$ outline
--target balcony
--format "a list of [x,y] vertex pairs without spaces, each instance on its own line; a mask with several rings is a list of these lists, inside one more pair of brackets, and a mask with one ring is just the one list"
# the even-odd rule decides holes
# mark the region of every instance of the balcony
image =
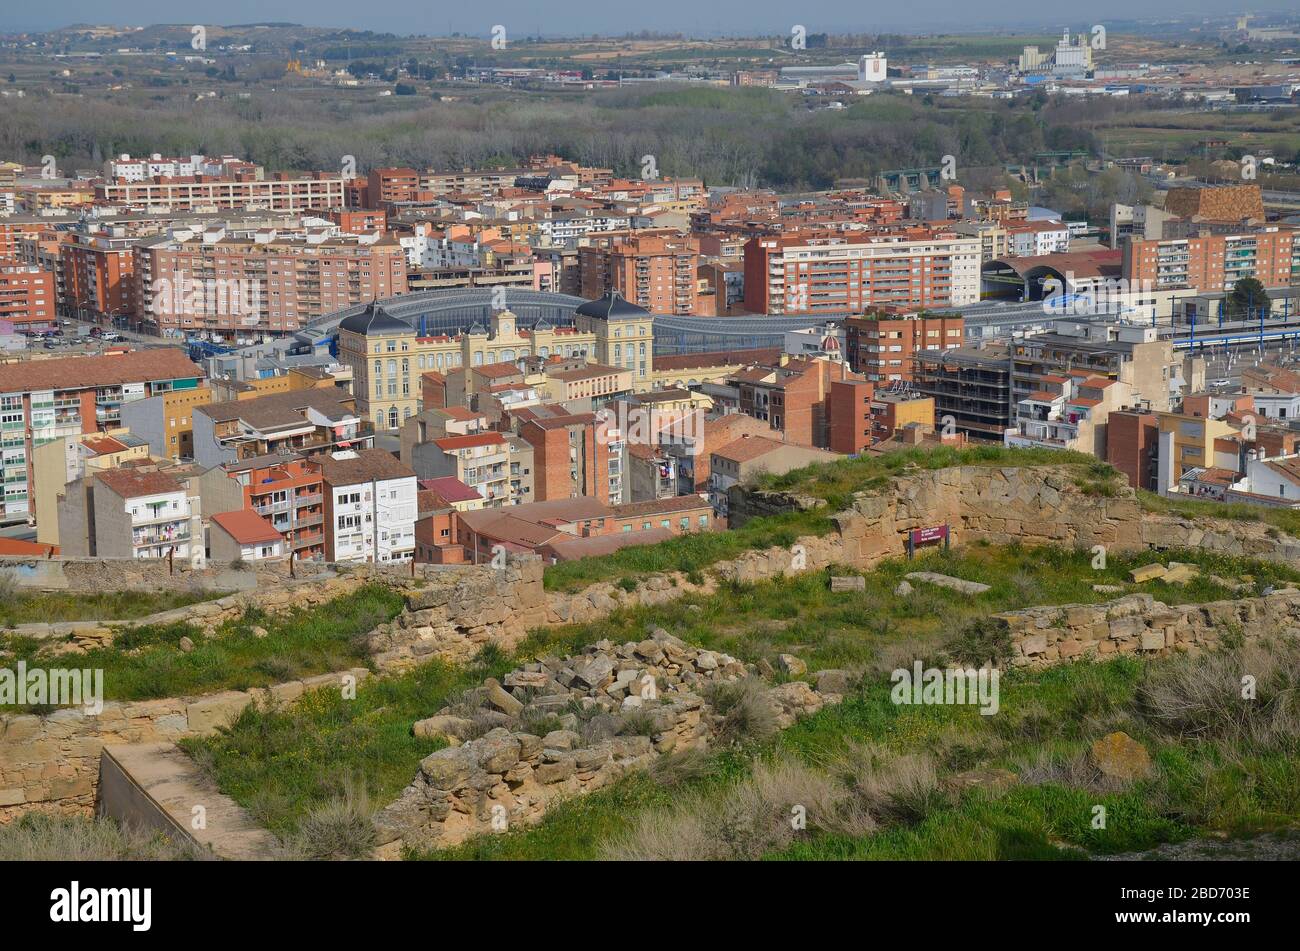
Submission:
[[132,541],[133,547],[149,547],[161,545],[178,545],[190,541],[190,535],[188,531],[183,533],[169,534],[151,534],[133,535]]
[[295,535],[291,543],[292,550],[296,550],[317,545],[323,545],[325,536],[323,532],[315,532],[317,533],[304,534],[300,533]]

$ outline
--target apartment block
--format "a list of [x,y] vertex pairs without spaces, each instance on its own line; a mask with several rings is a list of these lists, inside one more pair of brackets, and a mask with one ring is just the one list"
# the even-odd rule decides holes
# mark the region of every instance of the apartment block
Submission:
[[148,464],[89,473],[67,486],[58,504],[60,550],[66,556],[149,559],[172,558],[199,566],[204,562],[197,507],[193,506],[188,482]]
[[220,227],[187,238],[161,238],[141,243],[136,252],[136,269],[131,290],[131,306],[143,330],[160,334],[170,331],[198,331],[224,338],[255,333],[275,335],[290,333],[316,317],[379,298],[397,296],[407,292],[406,256],[395,240],[376,233],[357,235],[313,233],[277,237],[262,233],[251,239],[228,237]]
[[1131,284],[1156,288],[1195,288],[1201,291],[1230,291],[1239,279],[1255,278],[1267,287],[1291,285],[1300,275],[1300,241],[1295,241],[1295,230],[1286,227],[1270,226],[1232,234],[1214,234],[1203,232],[1193,237],[1159,240],[1130,240],[1122,248],[1122,275]]
[[1177,492],[1179,484],[1188,471],[1199,468],[1229,468],[1236,472],[1239,464],[1235,438],[1237,429],[1227,421],[1210,419],[1171,412],[1157,412],[1157,473],[1156,490],[1162,495]]
[[193,432],[193,412],[195,408],[213,402],[213,393],[205,385],[189,389],[171,390],[152,397],[123,404],[120,416],[122,424],[138,437],[146,441],[152,456],[174,462],[194,459]]
[[373,442],[373,429],[360,418],[355,408],[355,398],[339,388],[326,387],[285,392],[249,399],[203,405],[193,408],[193,459],[202,466],[211,466],[270,455],[317,454],[349,449],[368,448]]
[[875,307],[931,308],[961,306],[980,301],[981,240],[946,230],[913,229],[905,232],[852,235],[843,233],[755,237],[746,242],[744,254],[744,304],[749,312],[764,314],[814,314],[820,312],[860,312]]
[[923,350],[944,350],[960,348],[964,340],[964,321],[961,315],[928,315],[922,312],[877,312],[844,320],[845,340],[845,358],[852,370],[871,382],[908,381],[913,380],[913,364],[916,353]]
[[4,493],[0,522],[22,521],[32,517],[34,498],[39,495],[30,465],[37,447],[60,438],[119,429],[123,405],[175,390],[198,389],[203,374],[179,349],[161,348],[99,357],[71,357],[0,365],[0,467],[3,471]]
[[[321,464],[308,459],[279,456],[264,456],[210,467],[199,479],[204,513],[247,512],[265,521],[284,540],[284,556],[302,560],[319,560],[324,558],[326,549],[325,490]],[[211,557],[218,558],[214,545]]]
[[0,266],[0,320],[12,323],[15,330],[53,328],[57,324],[55,281],[54,274],[34,266],[18,265]]
[[729,379],[737,386],[740,412],[766,422],[772,431],[783,434],[783,441],[805,446],[828,447],[830,438],[829,397],[834,382],[847,380],[855,377],[842,362],[806,357],[787,357],[777,366],[757,366],[744,369]]
[[133,280],[136,238],[127,235],[123,228],[101,228],[73,231],[67,241],[59,245],[68,309],[81,319],[93,321],[124,316],[133,312]]
[[64,487],[90,473],[120,468],[134,461],[144,461],[150,459],[150,449],[146,442],[125,429],[114,429],[107,432],[61,437],[37,446],[33,452],[32,482],[44,489],[34,497],[32,510],[36,520],[37,540],[46,544],[59,545],[58,501]]
[[517,456],[518,442],[509,434],[492,431],[471,434],[446,436],[413,446],[411,452],[412,467],[421,480],[453,478],[468,486],[482,497],[485,506],[496,507],[512,505],[525,500],[524,477],[531,474],[532,466]]
[[917,351],[914,356],[912,384],[916,391],[934,400],[935,425],[941,430],[959,433],[976,440],[1001,442],[1014,417],[1014,404],[1011,394],[1011,361],[1009,349],[1002,344],[982,349],[963,347],[945,350],[931,349]]
[[164,208],[172,211],[254,209],[289,212],[324,211],[345,206],[345,182],[342,177],[317,172],[307,177],[292,178],[280,175],[261,180],[238,180],[205,176],[189,176],[172,179],[163,178],[146,181],[116,181],[99,183],[94,186],[95,204],[141,208]]
[[1174,359],[1171,338],[1152,326],[1116,323],[1102,319],[1057,320],[1050,332],[1032,335],[1012,345],[1012,400],[1016,404],[1036,393],[1052,390],[1072,374],[1120,381],[1130,386],[1133,404],[1158,411],[1167,411],[1179,364]]
[[601,423],[593,413],[584,413],[532,419],[520,425],[519,436],[534,449],[534,501],[547,501],[583,497],[593,498],[606,504],[620,504],[624,499],[624,435],[616,428]]
[[1104,458],[1107,452],[1108,424],[1110,414],[1133,404],[1130,384],[1118,380],[1089,376],[1084,373],[1071,374],[1060,380],[1054,377],[1044,378],[1044,390],[1034,392],[1018,402],[1013,427],[1006,431],[1005,446],[1072,450]]
[[1134,489],[1157,490],[1158,471],[1159,417],[1155,413],[1129,409],[1112,412],[1109,416],[1105,460],[1123,474]]
[[698,301],[697,270],[700,257],[699,245],[693,238],[684,236],[640,235],[634,233],[611,242],[579,248],[581,295],[588,298],[597,298],[612,290],[631,302],[653,313],[687,315],[695,315]]
[[325,488],[326,560],[332,562],[356,562],[379,563],[410,560],[414,557],[417,510],[417,481],[414,471],[385,450],[363,449],[358,451],[341,451],[322,456],[319,461]]

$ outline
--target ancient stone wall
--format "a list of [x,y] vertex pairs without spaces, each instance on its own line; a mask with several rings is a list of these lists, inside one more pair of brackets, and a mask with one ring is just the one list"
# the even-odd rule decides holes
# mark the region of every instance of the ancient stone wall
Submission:
[[[600,789],[632,770],[644,768],[661,755],[707,746],[724,719],[709,702],[708,687],[754,676],[753,669],[727,655],[694,647],[658,628],[642,641],[617,645],[603,640],[570,657],[544,657],[504,676],[502,683],[490,678],[476,694],[412,726],[417,735],[444,737],[451,745],[424,758],[412,784],[376,818],[381,857],[398,857],[402,847],[449,847],[477,834],[506,830],[537,822],[553,802]],[[745,685],[756,701],[769,704],[774,722],[782,728],[840,698],[841,684],[824,677],[825,694],[800,681],[765,687],[756,679]]]
[[1194,652],[1217,645],[1225,636],[1252,638],[1300,635],[1300,589],[1287,588],[1259,597],[1196,604],[1170,605],[1155,600],[1151,594],[1135,593],[1109,602],[1037,607],[996,615],[994,619],[1005,625],[1011,635],[1014,652],[1012,666],[1038,668],[1083,658],[1106,659],[1121,654],[1160,656]]
[[250,702],[289,702],[308,690],[359,682],[371,673],[367,669],[357,668],[245,691],[227,691],[195,697],[106,703],[100,713],[92,717],[79,708],[64,708],[45,716],[23,715],[0,717],[0,823],[30,811],[70,814],[87,812],[93,807],[102,747],[106,744],[158,742],[210,734],[231,722]]

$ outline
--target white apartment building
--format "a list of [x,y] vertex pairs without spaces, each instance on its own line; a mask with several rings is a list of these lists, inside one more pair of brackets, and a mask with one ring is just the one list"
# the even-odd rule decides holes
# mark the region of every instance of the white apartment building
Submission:
[[358,562],[381,563],[411,560],[414,552],[417,511],[417,484],[415,472],[390,453],[378,448],[333,453],[319,458],[325,490],[326,514],[326,560],[332,562]]
[[173,559],[200,568],[205,560],[199,507],[187,481],[148,465],[123,467],[89,474],[66,486],[58,504],[59,534],[63,555],[90,556],[102,558]]

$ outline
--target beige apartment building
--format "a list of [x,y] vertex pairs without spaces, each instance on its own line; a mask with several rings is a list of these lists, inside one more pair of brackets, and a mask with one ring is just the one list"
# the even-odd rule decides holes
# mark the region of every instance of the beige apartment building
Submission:
[[331,236],[315,233],[275,237],[272,231],[250,239],[226,237],[220,228],[182,240],[164,237],[137,247],[131,306],[145,328],[159,335],[168,331],[205,331],[226,336],[251,333],[283,334],[293,332],[314,318],[371,300],[397,296],[408,292],[405,252],[396,239],[373,234]]
[[148,443],[125,428],[115,428],[102,433],[81,434],[60,437],[36,446],[33,452],[33,481],[44,489],[35,496],[37,540],[43,544],[60,545],[58,515],[59,496],[67,485],[90,473],[118,469],[131,460],[147,460],[150,456]]

